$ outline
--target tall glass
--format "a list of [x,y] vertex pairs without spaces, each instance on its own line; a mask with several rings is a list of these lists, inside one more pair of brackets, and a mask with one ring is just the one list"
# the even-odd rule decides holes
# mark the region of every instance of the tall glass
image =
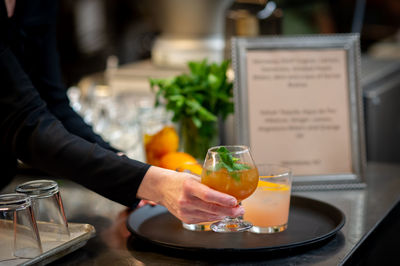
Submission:
[[0,264],[2,265],[7,263],[4,261],[20,258],[33,258],[39,256],[43,251],[37,226],[34,215],[32,210],[31,199],[30,197],[24,194],[16,193],[6,194],[0,195]]
[[29,195],[32,201],[32,205],[43,247],[46,250],[58,243],[67,241],[70,239],[70,235],[62,201],[57,182],[50,180],[35,180],[21,184],[16,187],[17,192]]
[[242,203],[245,210],[244,218],[254,224],[250,231],[254,233],[274,233],[284,231],[287,227],[289,213],[292,176],[291,169],[284,166],[271,164],[262,164],[257,166],[260,175],[260,179],[256,191]]
[[[251,156],[249,148],[247,146],[239,145],[233,146],[219,146],[210,148],[207,153],[203,166],[201,178],[202,183],[218,191],[234,196],[239,203],[244,199],[248,197],[254,192],[257,187],[259,176],[258,171]],[[252,227],[251,223],[242,220],[241,217],[234,218],[230,217],[227,217],[223,220],[212,224],[211,229],[216,232],[235,232],[247,230]]]

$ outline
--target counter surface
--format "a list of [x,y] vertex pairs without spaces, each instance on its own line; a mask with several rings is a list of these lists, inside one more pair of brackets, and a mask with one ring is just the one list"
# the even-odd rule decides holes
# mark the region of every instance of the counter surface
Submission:
[[[256,259],[251,256],[232,259],[222,257],[218,258],[207,256],[200,256],[192,257],[166,253],[158,250],[153,246],[149,246],[132,237],[126,226],[126,220],[130,213],[126,207],[111,201],[77,184],[67,180],[58,180],[68,221],[79,223],[88,223],[95,226],[97,235],[82,248],[56,261],[53,265],[177,265],[200,265],[212,262],[225,265],[253,265],[258,263],[276,265],[336,265],[344,263],[360,245],[376,228],[400,200],[400,165],[370,163],[367,168],[366,179],[367,185],[366,189],[352,190],[320,191],[295,192],[295,194],[327,202],[341,209],[346,214],[346,223],[337,235],[324,245],[314,249],[272,257],[259,255]],[[0,192],[3,193],[11,192],[17,184],[33,178],[19,175],[14,181]]]

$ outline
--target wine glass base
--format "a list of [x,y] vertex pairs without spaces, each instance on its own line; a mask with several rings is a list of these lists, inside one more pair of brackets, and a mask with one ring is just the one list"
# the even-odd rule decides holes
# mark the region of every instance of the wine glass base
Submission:
[[226,233],[233,232],[240,232],[245,231],[249,229],[253,226],[250,222],[244,221],[243,220],[239,221],[234,219],[235,220],[224,220],[214,223],[210,225],[211,230],[215,232],[223,232],[221,233],[228,232]]

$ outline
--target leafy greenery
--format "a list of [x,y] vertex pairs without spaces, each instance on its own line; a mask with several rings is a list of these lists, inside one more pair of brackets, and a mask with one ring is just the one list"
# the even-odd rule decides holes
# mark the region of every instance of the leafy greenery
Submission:
[[227,78],[226,73],[229,66],[229,61],[224,61],[220,64],[215,63],[209,64],[206,60],[198,62],[189,62],[188,66],[190,70],[190,74],[184,74],[168,79],[150,79],[150,85],[153,90],[157,88],[156,99],[156,107],[165,100],[166,110],[171,110],[174,114],[172,120],[176,122],[189,118],[198,129],[201,129],[200,134],[205,135],[210,134],[213,129],[207,128],[210,122],[216,122],[220,115],[224,120],[228,114],[233,113],[233,97],[232,84]]
[[240,175],[236,172],[235,171],[245,170],[250,168],[248,165],[237,163],[239,160],[239,158],[233,157],[230,151],[225,147],[219,147],[217,150],[218,155],[220,156],[221,160],[216,166],[216,169],[225,168],[227,169],[231,177],[235,179],[236,181],[240,181]]

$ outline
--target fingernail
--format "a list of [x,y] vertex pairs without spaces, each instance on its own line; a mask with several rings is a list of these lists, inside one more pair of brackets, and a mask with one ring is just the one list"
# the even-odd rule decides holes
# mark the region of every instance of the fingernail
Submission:
[[235,198],[231,198],[229,203],[231,207],[232,205],[233,207],[237,205],[238,205],[237,200]]

